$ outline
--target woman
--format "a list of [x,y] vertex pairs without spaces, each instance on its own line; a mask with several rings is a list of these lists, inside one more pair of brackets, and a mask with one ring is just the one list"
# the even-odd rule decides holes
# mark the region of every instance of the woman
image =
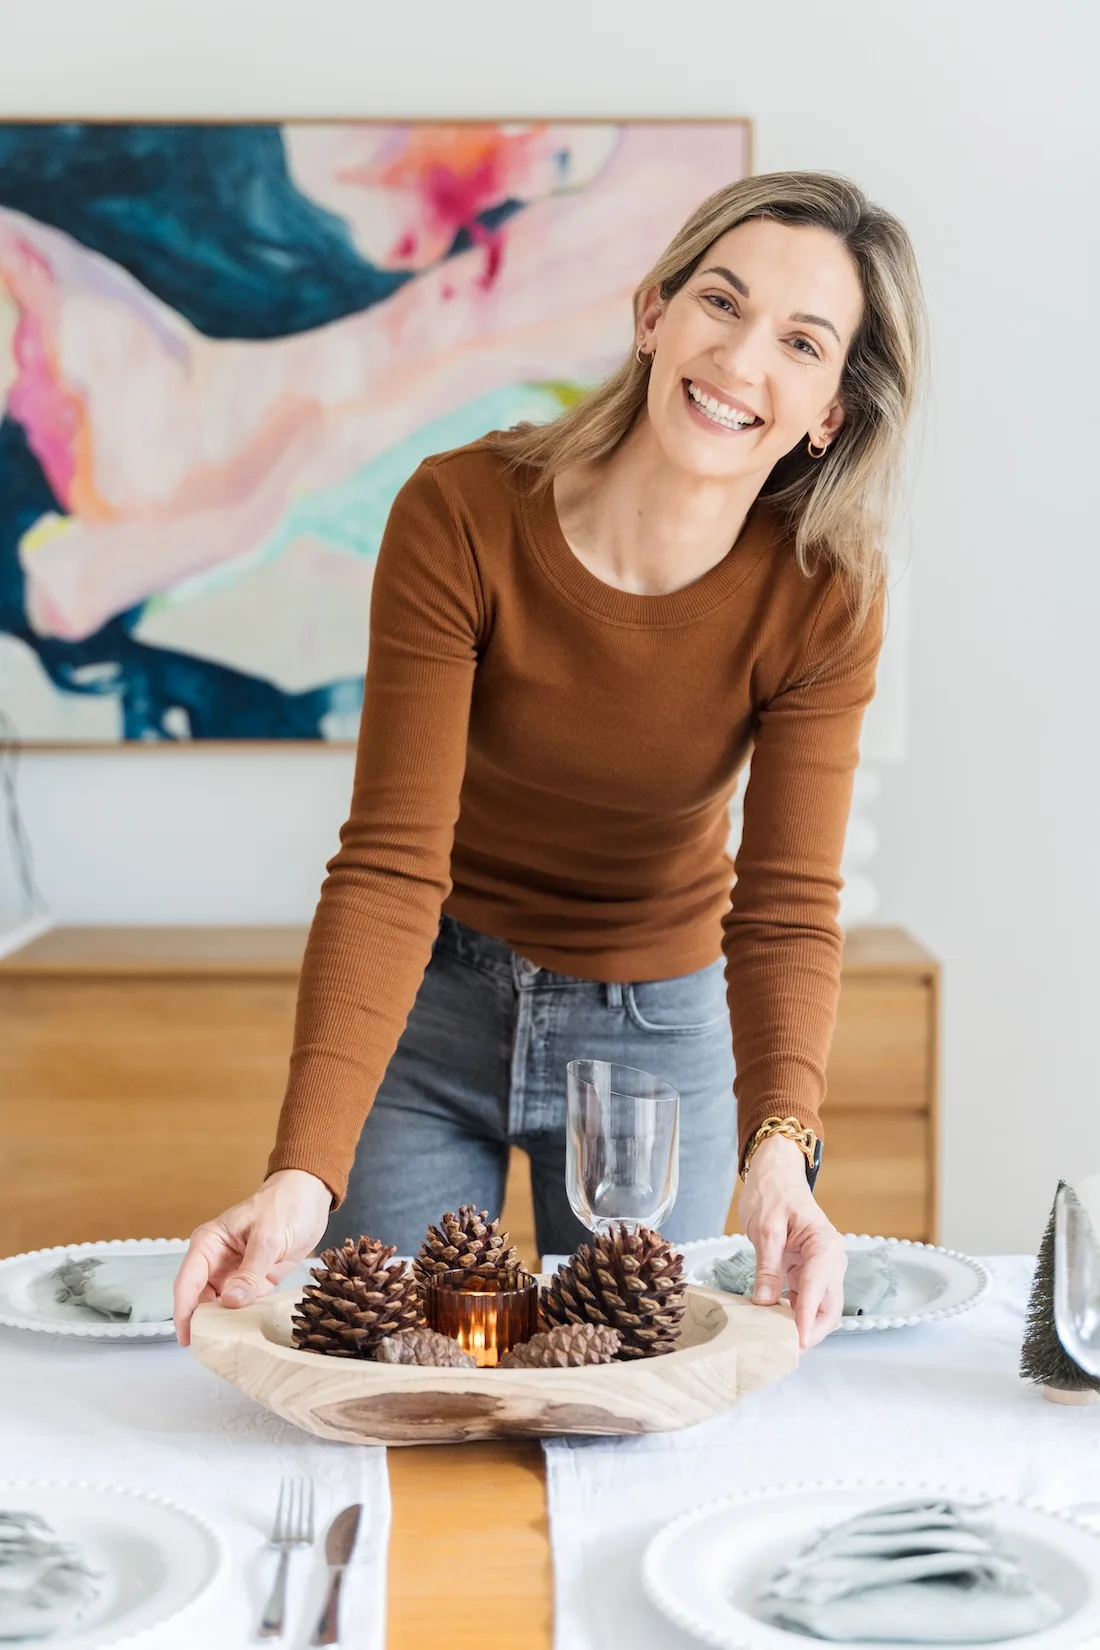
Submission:
[[[290,1081],[267,1180],[251,1198],[196,1230],[176,1287],[180,1338],[200,1297],[241,1305],[279,1280],[314,1244],[368,1231],[408,1252],[439,1212],[464,1200],[498,1211],[510,1143],[530,1151],[539,1249],[569,1251],[581,1234],[564,1198],[564,1061],[572,1055],[620,1059],[664,1075],[682,1091],[681,1195],[665,1230],[676,1242],[721,1231],[738,1166],[746,1174],[740,1214],[757,1250],[756,1301],[773,1302],[787,1279],[804,1348],[834,1328],[842,1309],[843,1244],[813,1199],[807,1159],[814,1156],[839,982],[838,875],[863,711],[872,693],[884,611],[883,527],[922,354],[922,299],[906,231],[842,178],[795,172],[750,178],[709,197],[635,293],[635,352],[610,379],[552,425],[511,430],[424,462],[395,499],[376,569],[367,682],[351,813],[323,889],[303,965]],[[729,794],[752,748],[733,896],[725,847]]]

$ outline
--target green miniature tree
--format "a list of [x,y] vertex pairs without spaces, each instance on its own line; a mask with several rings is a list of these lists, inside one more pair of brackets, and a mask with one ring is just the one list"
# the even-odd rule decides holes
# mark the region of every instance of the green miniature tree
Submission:
[[[1040,1247],[1028,1308],[1026,1329],[1022,1347],[1020,1371],[1024,1378],[1038,1385],[1064,1392],[1100,1392],[1100,1380],[1084,1371],[1066,1351],[1057,1333],[1054,1309],[1054,1271],[1055,1215],[1053,1207]],[[1059,1191],[1066,1185],[1064,1181],[1059,1183]]]

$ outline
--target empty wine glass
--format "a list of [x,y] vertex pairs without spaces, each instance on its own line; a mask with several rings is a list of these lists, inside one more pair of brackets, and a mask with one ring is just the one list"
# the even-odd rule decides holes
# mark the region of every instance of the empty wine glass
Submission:
[[578,1219],[591,1230],[604,1234],[614,1225],[661,1227],[676,1201],[679,1172],[679,1093],[673,1086],[648,1072],[615,1063],[580,1058],[567,1064],[567,1190],[570,1204]]
[[1055,1207],[1054,1301],[1056,1330],[1064,1348],[1078,1365],[1089,1374],[1100,1377],[1100,1243],[1088,1211],[1070,1187],[1062,1185],[1057,1192]]

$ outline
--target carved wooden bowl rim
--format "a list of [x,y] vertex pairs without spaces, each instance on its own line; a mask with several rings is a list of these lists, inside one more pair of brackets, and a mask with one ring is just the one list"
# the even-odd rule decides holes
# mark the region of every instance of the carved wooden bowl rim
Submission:
[[332,1378],[356,1375],[371,1386],[399,1387],[403,1385],[423,1387],[426,1381],[499,1390],[503,1381],[517,1378],[530,1385],[552,1375],[555,1383],[569,1377],[614,1381],[630,1371],[656,1374],[689,1361],[707,1360],[744,1345],[744,1338],[734,1320],[749,1312],[760,1319],[761,1339],[783,1341],[775,1319],[788,1323],[790,1341],[798,1341],[788,1306],[761,1308],[740,1297],[690,1284],[685,1291],[689,1314],[697,1325],[718,1319],[711,1333],[673,1351],[650,1358],[549,1370],[451,1367],[379,1364],[367,1359],[340,1359],[295,1347],[267,1332],[274,1319],[287,1313],[299,1290],[275,1292],[244,1308],[228,1309],[213,1301],[197,1307],[192,1324],[192,1345],[204,1348],[212,1342],[236,1342],[262,1349],[269,1357],[315,1370],[319,1377]]
[[341,1440],[392,1445],[555,1434],[619,1434],[676,1430],[723,1411],[743,1394],[791,1372],[798,1364],[797,1332],[788,1306],[758,1307],[738,1297],[689,1284],[687,1296],[690,1331],[707,1337],[663,1355],[604,1365],[546,1369],[467,1368],[390,1365],[307,1352],[271,1338],[272,1314],[284,1320],[279,1332],[284,1334],[295,1292],[283,1291],[239,1310],[211,1302],[198,1307],[192,1324],[192,1350],[197,1359],[261,1404],[313,1433]]
[[[504,1370],[490,1367],[476,1371],[469,1368],[428,1365],[386,1365],[367,1360],[340,1359],[293,1346],[284,1338],[267,1332],[273,1321],[287,1315],[290,1304],[301,1291],[274,1292],[248,1308],[234,1310],[237,1319],[248,1318],[248,1333],[239,1338],[257,1341],[290,1355],[294,1361],[331,1370],[335,1367],[361,1369],[376,1372],[390,1384],[390,1376],[423,1376],[429,1374],[450,1377],[468,1377],[476,1373],[484,1374],[497,1386],[503,1373],[540,1376],[546,1371],[527,1369]],[[729,1326],[729,1314],[725,1309],[729,1295],[690,1284],[685,1291],[689,1309],[696,1323],[714,1314],[716,1307],[724,1319],[708,1335],[672,1352],[659,1355],[661,1361],[711,1348]],[[584,1372],[591,1376],[600,1371],[621,1369],[627,1365],[621,1361],[602,1365],[590,1365],[554,1371],[559,1374]],[[706,1312],[701,1314],[699,1307],[704,1300],[708,1301]],[[656,1358],[644,1362],[656,1363]]]

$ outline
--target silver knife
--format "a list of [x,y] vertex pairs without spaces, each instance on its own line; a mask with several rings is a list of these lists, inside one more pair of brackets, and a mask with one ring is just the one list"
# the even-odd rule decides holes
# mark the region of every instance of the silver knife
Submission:
[[353,1504],[342,1510],[334,1519],[328,1530],[326,1538],[326,1560],[329,1567],[329,1585],[323,1612],[310,1642],[314,1645],[329,1645],[339,1642],[339,1613],[340,1591],[344,1569],[351,1557],[357,1537],[362,1510],[361,1504]]

